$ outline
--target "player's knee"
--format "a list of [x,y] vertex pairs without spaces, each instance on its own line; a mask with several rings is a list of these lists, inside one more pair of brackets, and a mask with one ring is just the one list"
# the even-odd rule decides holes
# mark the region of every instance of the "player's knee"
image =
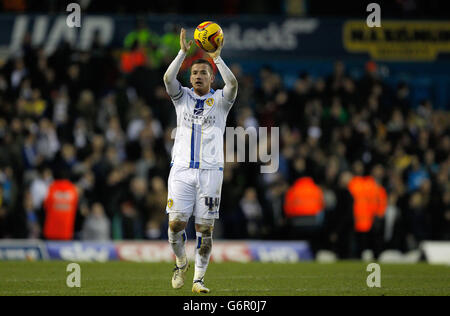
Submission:
[[205,237],[207,237],[212,236],[213,228],[213,226],[207,225],[198,225],[197,223],[196,227],[196,231],[200,233]]
[[171,221],[170,223],[169,221],[169,226],[170,230],[174,233],[177,233],[185,229],[186,224],[185,222],[177,221]]

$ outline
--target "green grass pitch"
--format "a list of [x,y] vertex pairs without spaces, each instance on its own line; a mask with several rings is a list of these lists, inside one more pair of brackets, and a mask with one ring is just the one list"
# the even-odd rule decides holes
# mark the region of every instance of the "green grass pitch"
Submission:
[[[204,282],[212,291],[206,295],[228,296],[296,296],[319,295],[387,295],[450,295],[450,267],[429,265],[424,263],[408,265],[392,264],[381,264],[381,288],[369,288],[366,284],[366,280],[370,273],[366,271],[367,263],[361,262],[340,262],[332,264],[300,263],[283,264],[273,263],[211,263]],[[42,261],[40,262],[0,262],[0,296],[17,295],[66,295],[75,296],[80,295],[111,296],[119,295],[150,296],[190,296],[199,295],[191,293],[191,285],[193,274],[193,262],[187,274],[186,285],[181,289],[173,290],[170,283],[173,264],[165,263],[143,263],[121,262],[93,263],[79,263],[81,268],[81,288],[67,288],[66,280],[70,273],[65,271],[69,262],[57,261]]]

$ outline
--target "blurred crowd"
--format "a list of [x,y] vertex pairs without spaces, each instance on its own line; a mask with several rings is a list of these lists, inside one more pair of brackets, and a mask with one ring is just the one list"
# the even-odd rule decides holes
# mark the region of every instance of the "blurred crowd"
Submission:
[[[388,86],[381,78],[377,64],[370,61],[365,64],[365,75],[357,80],[348,75],[343,62],[337,61],[331,74],[324,78],[313,78],[307,73],[301,73],[291,90],[286,89],[280,74],[266,66],[259,73],[260,86],[256,87],[251,77],[241,74],[237,65],[233,69],[240,81],[240,91],[234,112],[236,125],[247,127],[252,125],[280,127],[280,168],[278,173],[255,176],[256,170],[247,169],[247,176],[240,180],[244,183],[233,198],[228,199],[226,190],[222,201],[238,201],[242,191],[245,201],[252,200],[261,206],[261,226],[280,238],[311,238],[316,249],[331,249],[344,258],[358,257],[364,248],[372,248],[377,256],[383,249],[398,249],[405,252],[417,248],[422,240],[448,240],[450,236],[450,112],[434,110],[430,100],[423,100],[417,107],[410,103],[411,90],[406,82],[400,82],[395,86]],[[307,231],[304,224],[291,222],[283,215],[286,190],[302,177],[311,177],[322,189],[325,207],[314,234]],[[349,182],[356,176],[369,176],[387,191],[387,203],[384,216],[375,219],[369,233],[356,232],[353,211],[354,196],[349,192]],[[265,231],[261,229],[256,234],[259,238]],[[252,184],[248,178],[256,179]],[[256,189],[258,198],[252,193]],[[231,188],[239,188],[234,183]]]
[[[163,73],[177,52],[177,29],[159,37],[141,25],[124,39],[124,49],[118,52],[104,46],[97,40],[90,51],[77,51],[64,42],[48,57],[40,47],[32,47],[28,36],[21,50],[10,57],[0,68],[0,238],[41,238],[45,213],[42,206],[49,186],[55,178],[67,178],[76,185],[80,198],[75,224],[75,239],[95,240],[122,239],[166,239],[167,218],[165,213],[170,157],[173,144],[172,131],[176,126],[175,112],[162,81]],[[238,97],[229,115],[227,126],[280,127],[279,171],[275,173],[260,174],[260,163],[227,162],[225,166],[220,215],[215,232],[215,238],[299,239],[305,236],[301,226],[285,218],[283,203],[287,191],[300,177],[311,177],[323,191],[324,207],[313,241],[317,248],[334,250],[342,257],[356,257],[358,237],[352,219],[352,202],[347,185],[354,175],[371,175],[387,192],[387,206],[384,217],[374,222],[372,231],[367,234],[368,245],[374,248],[406,251],[417,248],[422,239],[450,239],[450,113],[434,110],[431,100],[423,100],[419,106],[413,106],[409,101],[410,89],[405,81],[391,87],[381,80],[376,63],[367,62],[364,76],[358,80],[348,75],[344,63],[337,60],[328,77],[319,78],[301,71],[292,89],[288,89],[281,75],[268,66],[262,67],[257,75],[245,73],[239,64],[230,65],[239,82]],[[179,78],[188,87],[188,71],[184,68]],[[214,89],[222,86],[217,78]]]

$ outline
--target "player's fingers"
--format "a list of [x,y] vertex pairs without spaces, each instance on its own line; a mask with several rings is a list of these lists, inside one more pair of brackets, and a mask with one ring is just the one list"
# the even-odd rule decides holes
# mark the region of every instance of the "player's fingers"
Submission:
[[193,43],[193,40],[190,40],[187,45],[188,48],[190,48]]
[[186,29],[182,28],[180,34],[180,46],[185,52],[186,48],[185,31],[185,30]]
[[217,43],[218,45],[218,49],[221,49],[223,46],[223,38],[221,39],[219,39]]

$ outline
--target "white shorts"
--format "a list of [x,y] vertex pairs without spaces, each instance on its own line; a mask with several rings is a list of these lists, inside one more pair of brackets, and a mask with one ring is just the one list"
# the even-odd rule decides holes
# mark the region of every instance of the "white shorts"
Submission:
[[169,216],[169,220],[176,219],[187,222],[191,216],[195,216],[195,222],[198,224],[208,223],[212,225],[215,219],[219,218],[219,211],[221,192],[223,177],[223,170],[213,169],[197,169],[181,167],[175,165],[171,168],[168,180],[168,201],[166,211]]

